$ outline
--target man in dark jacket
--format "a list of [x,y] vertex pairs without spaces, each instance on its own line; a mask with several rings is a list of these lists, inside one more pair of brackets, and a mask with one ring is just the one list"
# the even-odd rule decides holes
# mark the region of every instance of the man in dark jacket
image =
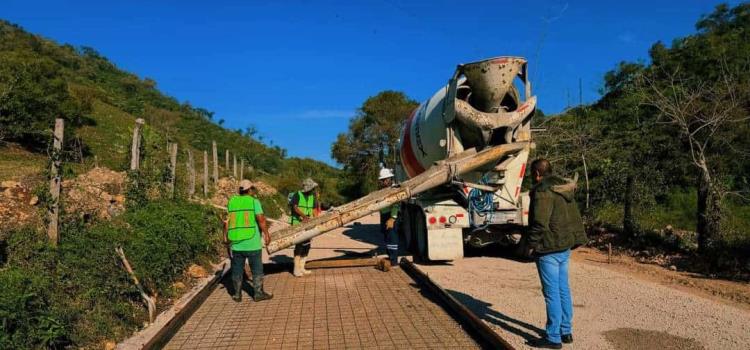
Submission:
[[572,300],[568,280],[568,265],[571,250],[587,242],[582,220],[574,198],[575,180],[571,181],[553,174],[551,164],[546,159],[537,159],[530,165],[531,175],[534,185],[531,192],[531,206],[527,238],[526,254],[535,258],[542,286],[547,311],[546,337],[530,342],[530,345],[543,348],[562,349],[562,343],[572,343],[572,319],[573,315]]

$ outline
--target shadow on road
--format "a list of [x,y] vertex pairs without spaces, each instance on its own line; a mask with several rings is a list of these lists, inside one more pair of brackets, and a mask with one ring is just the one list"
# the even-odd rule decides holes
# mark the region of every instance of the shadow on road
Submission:
[[[356,241],[374,245],[377,247],[368,251],[360,253],[356,253],[354,254],[371,256],[376,255],[386,254],[385,247],[385,242],[383,234],[380,231],[380,224],[366,224],[356,223],[345,226],[347,228],[343,233],[344,235]],[[403,239],[399,244],[399,256],[409,255],[403,242]]]
[[[233,284],[230,275],[226,275],[221,281],[223,288],[229,296],[232,296],[235,292]],[[246,296],[252,296],[254,292],[252,287],[247,279],[243,281],[241,289],[246,293]]]
[[292,265],[293,263],[293,259],[291,256],[283,255],[275,255],[269,257],[269,260],[275,264],[286,265]]
[[[265,263],[263,265],[264,275],[267,276],[273,274],[290,272],[291,263],[287,264],[279,263]],[[242,288],[248,295],[253,296],[253,289],[251,285],[252,277],[252,273],[247,263],[244,267],[244,276]],[[234,293],[234,288],[231,279],[231,271],[221,279],[221,284],[230,296]],[[290,262],[291,258],[289,258]]]
[[544,330],[526,322],[512,318],[491,308],[492,304],[477,299],[467,294],[453,290],[446,290],[450,294],[460,302],[473,311],[478,317],[507,331],[522,337],[527,341],[537,339],[545,335]]
[[521,257],[516,253],[516,246],[502,246],[498,244],[491,244],[481,248],[477,248],[466,245],[464,251],[464,257],[493,257],[502,258],[518,262],[525,263],[534,262],[530,259]]
[[379,224],[367,224],[355,223],[346,226],[346,230],[343,231],[343,234],[356,241],[370,244],[378,246],[384,245],[383,236],[380,232],[380,228]]

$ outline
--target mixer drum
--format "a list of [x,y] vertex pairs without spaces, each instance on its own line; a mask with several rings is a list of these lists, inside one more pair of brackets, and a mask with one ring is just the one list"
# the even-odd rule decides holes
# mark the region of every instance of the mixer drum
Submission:
[[[498,57],[459,66],[449,84],[435,93],[430,99],[419,106],[407,120],[401,135],[400,155],[403,171],[400,177],[409,178],[419,174],[436,162],[469,148],[476,148],[480,150],[487,146],[508,143],[528,135],[529,125],[528,121],[536,105],[536,97],[530,96],[530,86],[527,79],[526,60],[518,57]],[[522,103],[518,89],[513,83],[517,77],[525,84],[525,93],[526,101]]]

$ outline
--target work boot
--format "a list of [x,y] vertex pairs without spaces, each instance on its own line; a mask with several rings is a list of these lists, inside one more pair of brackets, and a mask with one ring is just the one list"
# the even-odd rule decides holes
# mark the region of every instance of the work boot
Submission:
[[253,298],[255,302],[259,302],[265,300],[269,300],[273,298],[273,294],[265,292],[263,289],[262,283],[261,285],[255,288],[254,287],[255,292]]
[[302,260],[301,256],[295,255],[294,258],[294,262],[293,275],[296,277],[300,277],[304,276],[303,267],[302,269],[301,260]]
[[312,271],[310,271],[305,268],[306,262],[307,257],[301,257],[301,261],[300,264],[303,275],[311,275],[312,273]]
[[554,343],[545,338],[540,338],[538,339],[528,340],[526,344],[530,346],[535,348],[552,349],[562,349],[562,344],[560,343]]
[[570,344],[573,343],[573,339],[572,334],[563,334],[561,337],[562,342],[566,344]]
[[241,288],[242,282],[241,280],[238,284],[236,281],[233,281],[234,290],[234,294],[232,295],[232,299],[236,302],[241,302],[242,300],[242,292]]

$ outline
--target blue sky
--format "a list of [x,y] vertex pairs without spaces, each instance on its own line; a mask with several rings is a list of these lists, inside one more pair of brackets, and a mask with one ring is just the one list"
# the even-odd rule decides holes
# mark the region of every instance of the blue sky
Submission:
[[156,80],[160,89],[175,98],[213,111],[233,129],[254,125],[265,139],[287,149],[291,156],[309,157],[331,163],[330,147],[337,134],[346,131],[350,118],[365,99],[384,89],[400,90],[420,102],[430,96],[450,78],[456,64],[499,55],[517,55],[529,58],[531,77],[540,106],[547,114],[561,111],[570,103],[577,103],[580,78],[584,102],[596,101],[604,73],[623,60],[645,60],[649,46],[658,40],[670,43],[672,39],[694,33],[694,24],[702,14],[709,13],[718,2],[693,0],[671,1],[399,1],[393,0],[371,1],[65,1],[1,0],[0,17],[60,43],[91,46],[127,71]]

